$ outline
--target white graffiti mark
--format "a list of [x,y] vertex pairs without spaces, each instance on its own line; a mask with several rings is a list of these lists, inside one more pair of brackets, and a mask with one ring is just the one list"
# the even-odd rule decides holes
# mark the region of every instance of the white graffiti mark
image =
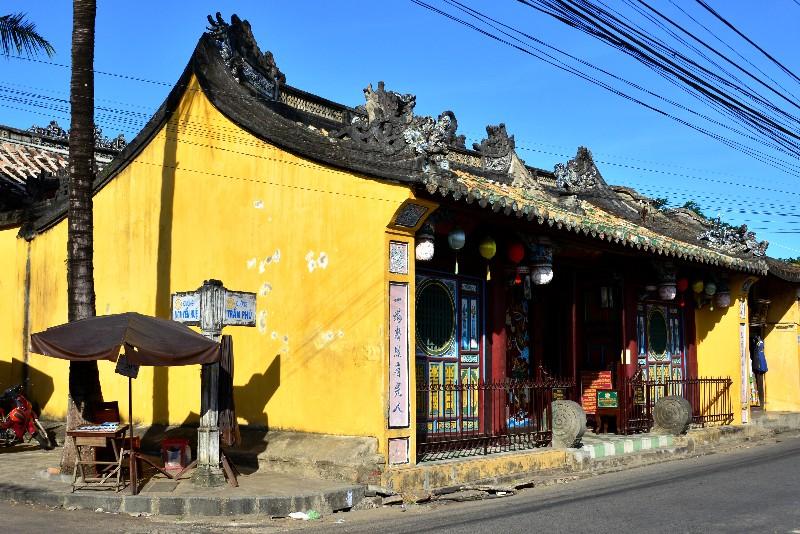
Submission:
[[320,252],[317,262],[320,268],[325,269],[327,268],[328,264],[328,255],[324,252]]
[[269,294],[272,290],[272,285],[268,282],[264,282],[260,288],[259,291],[259,295],[261,296],[265,296]]
[[253,257],[255,258],[248,259],[247,262],[247,268],[250,269],[254,268],[257,262],[257,258]]
[[262,209],[264,208],[264,204],[262,200],[255,200],[253,204],[254,208],[258,209]]
[[267,324],[267,313],[264,309],[258,313],[258,321],[257,323],[259,332],[262,334],[266,334]]
[[272,256],[272,261],[276,263],[277,263],[280,261],[281,257],[281,253],[280,249],[276,249]]

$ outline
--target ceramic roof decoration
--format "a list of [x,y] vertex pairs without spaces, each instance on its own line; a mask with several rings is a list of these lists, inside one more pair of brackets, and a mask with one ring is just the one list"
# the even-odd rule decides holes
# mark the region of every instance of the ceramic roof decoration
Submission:
[[[664,210],[630,188],[609,185],[599,171],[588,148],[580,147],[574,159],[556,166],[553,172],[528,166],[517,155],[513,134],[509,135],[504,124],[487,127],[487,137],[467,150],[454,113],[444,110],[437,118],[415,115],[416,96],[388,90],[383,82],[364,88],[364,104],[353,107],[336,103],[288,85],[275,57],[258,46],[249,23],[233,14],[229,24],[218,14],[209,18],[208,30],[201,37],[188,64],[169,96],[135,139],[100,174],[94,188],[100,189],[131,161],[170,118],[193,75],[207,98],[225,117],[254,136],[291,153],[370,178],[405,183],[422,194],[450,198],[457,202],[474,203],[485,209],[654,254],[763,275],[769,268],[764,258],[765,246],[744,229],[718,239],[714,223],[685,210]],[[31,232],[42,231],[64,216],[64,206],[52,205],[48,211],[39,213]]]

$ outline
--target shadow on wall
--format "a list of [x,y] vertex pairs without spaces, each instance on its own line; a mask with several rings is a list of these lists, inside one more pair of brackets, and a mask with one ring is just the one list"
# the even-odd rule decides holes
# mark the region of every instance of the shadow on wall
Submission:
[[[267,404],[279,387],[280,381],[281,358],[279,353],[263,373],[254,374],[245,385],[234,386],[234,395],[237,418],[243,419],[247,422],[241,429],[242,443],[229,453],[240,467],[255,469],[258,465],[258,455],[266,449],[267,443],[265,439],[269,427],[267,414],[265,412]],[[192,450],[196,452],[198,422],[200,417],[199,413],[190,413],[179,426],[171,426],[161,423],[155,423],[148,428],[142,438],[143,448],[150,453],[157,453],[160,449],[161,440],[169,438],[180,438],[188,440]],[[198,389],[198,399],[201,394]]]
[[24,382],[27,375],[27,385],[24,394],[33,405],[35,411],[39,414],[49,401],[54,393],[54,382],[51,376],[43,372],[32,366],[28,365],[17,359],[14,359],[10,362],[0,361],[0,393],[7,388]]
[[[723,308],[715,307],[712,311],[707,305],[700,309],[690,308],[694,313],[686,313],[685,321],[695,319],[696,331],[696,337],[699,342],[705,341],[707,337],[715,328],[726,314],[736,314],[738,326],[738,305],[732,305],[728,308]],[[738,346],[738,336],[734,340]]]
[[[175,170],[177,166],[177,132],[170,134],[170,124],[173,129],[177,128],[177,122],[171,121],[164,127],[166,131],[162,167],[156,272],[155,316],[162,318],[171,318],[171,293],[172,289],[170,284],[172,255],[172,237],[174,210]],[[169,384],[168,367],[154,367],[152,423],[165,425],[169,423]]]

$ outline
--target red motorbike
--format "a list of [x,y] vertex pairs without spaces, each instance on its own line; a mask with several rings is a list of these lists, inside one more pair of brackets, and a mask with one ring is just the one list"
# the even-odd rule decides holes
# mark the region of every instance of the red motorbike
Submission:
[[[39,421],[32,405],[22,393],[23,385],[16,385],[5,390],[0,396],[0,446],[11,446],[34,438],[41,449],[52,449],[52,444],[47,431]],[[28,439],[24,439],[27,433]]]

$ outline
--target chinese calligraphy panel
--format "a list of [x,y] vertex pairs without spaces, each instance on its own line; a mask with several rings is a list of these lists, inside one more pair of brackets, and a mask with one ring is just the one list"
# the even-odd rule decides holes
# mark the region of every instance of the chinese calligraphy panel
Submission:
[[389,428],[404,428],[409,426],[409,382],[408,315],[408,285],[404,283],[390,283],[389,290],[389,384],[388,394]]

